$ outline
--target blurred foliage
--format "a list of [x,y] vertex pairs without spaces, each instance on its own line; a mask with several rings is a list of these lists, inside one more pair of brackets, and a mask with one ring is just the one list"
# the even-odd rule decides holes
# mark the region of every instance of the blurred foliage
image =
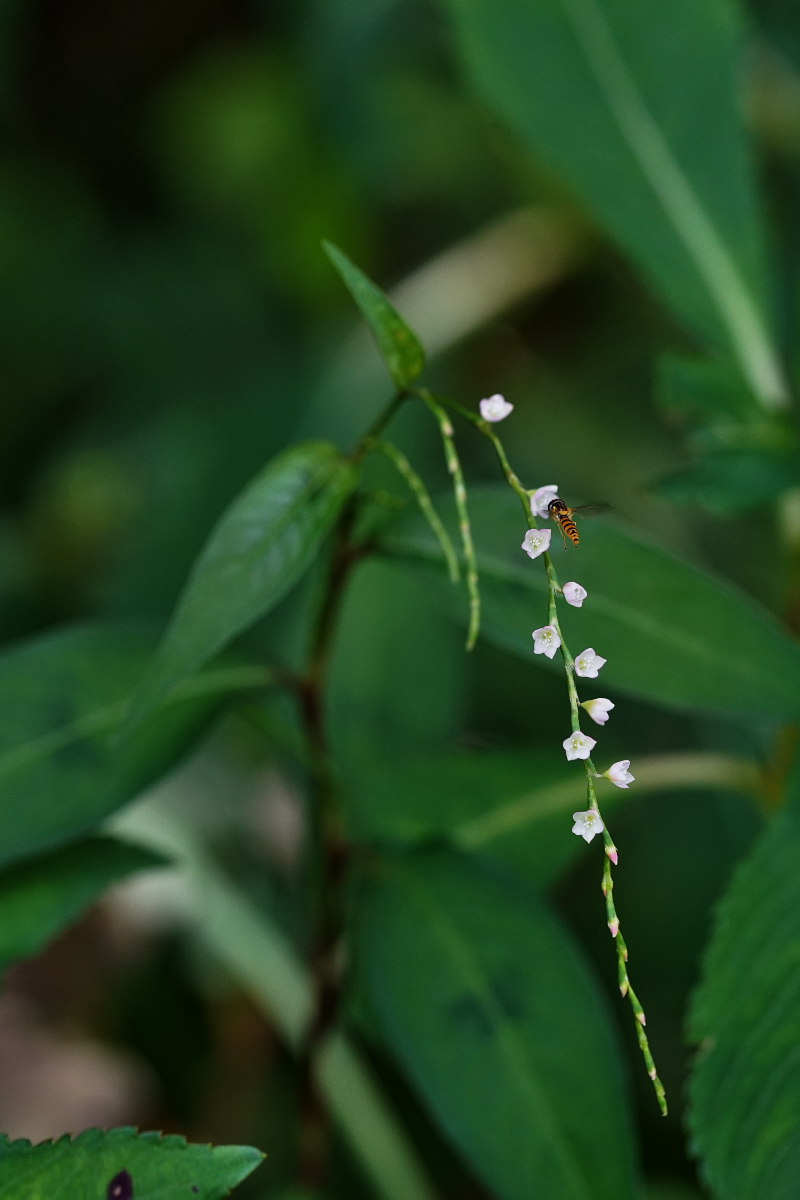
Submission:
[[[397,1198],[514,1196],[513,1169],[480,1139],[491,1095],[461,1109],[470,1073],[446,1075],[437,1012],[461,1012],[459,1066],[477,1029],[493,952],[517,953],[512,931],[530,922],[532,944],[569,946],[563,968],[579,1025],[599,983],[597,1058],[622,1060],[593,1114],[556,1064],[556,1106],[570,1132],[575,1110],[591,1155],[606,1121],[625,1148],[603,1190],[564,1194],[698,1197],[700,1183],[677,1119],[659,1123],[617,995],[595,871],[557,829],[583,798],[563,792],[564,685],[521,645],[543,617],[543,596],[510,580],[485,528],[492,505],[475,512],[487,585],[487,634],[464,656],[465,595],[430,586],[431,540],[392,464],[373,455],[358,468],[371,505],[362,532],[383,554],[357,566],[338,616],[325,707],[358,865],[334,919],[372,893],[344,1006],[350,1040],[316,1070],[295,1053],[311,1003],[304,974],[324,883],[310,845],[309,782],[318,766],[304,738],[297,700],[332,553],[324,537],[354,486],[343,457],[391,399],[391,382],[321,244],[330,240],[392,294],[429,356],[426,384],[475,411],[479,397],[502,391],[516,406],[504,445],[526,487],[555,482],[571,503],[607,499],[614,511],[572,558],[554,550],[561,579],[587,576],[614,611],[585,616],[622,649],[635,610],[707,630],[719,670],[658,634],[666,696],[643,649],[621,674],[606,745],[659,766],[661,755],[732,756],[764,769],[763,809],[778,808],[795,741],[797,678],[787,671],[800,614],[797,416],[764,410],[679,240],[658,241],[624,150],[604,151],[607,118],[551,21],[556,5],[368,0],[279,2],[10,0],[0,7],[0,632],[0,690],[8,716],[0,750],[4,904],[41,905],[33,935],[22,921],[5,943],[12,958],[40,947],[103,888],[153,857],[85,836],[126,800],[156,785],[132,826],[182,870],[147,873],[6,978],[7,999],[56,1033],[112,1040],[148,1075],[144,1094],[122,1088],[120,1123],[264,1148],[270,1160],[238,1193],[245,1197],[378,1197],[349,1120],[396,1166]],[[731,78],[728,53],[739,34],[739,8],[722,0],[686,0],[659,27],[602,0],[642,56],[632,55],[732,246],[789,373],[796,379],[800,250],[800,20],[789,2],[753,3],[746,16],[747,70]],[[717,902],[765,819],[741,780],[697,782],[692,769],[608,802],[621,855],[618,897],[654,1050],[677,1113],[692,1054],[683,1023]],[[244,630],[233,655],[155,711],[124,750],[116,726],[155,643],[146,629],[164,629],[210,531],[240,491],[287,447],[314,439],[342,477],[337,495],[310,490],[302,545],[277,517],[263,556],[268,585],[254,596],[223,556],[193,576],[199,629],[168,666],[177,679]],[[422,405],[399,411],[391,435],[435,496],[450,485],[440,439]],[[704,1111],[692,1123],[719,1196],[745,1196]],[[414,956],[414,916],[401,890],[423,880],[449,923],[439,945],[429,925]],[[469,487],[499,482],[489,445],[467,427],[457,442]],[[724,958],[732,917],[757,900],[751,860],[726,903],[711,955]],[[59,1135],[75,1119],[51,1083],[39,1092],[37,1137]],[[516,1119],[536,1120],[537,1051],[524,1042]],[[711,979],[693,1009],[697,1038],[706,1036],[725,989]],[[473,958],[442,957],[481,914],[488,917]],[[66,889],[54,898],[20,860],[39,853]],[[510,981],[510,1005],[534,987],[531,958]],[[10,1084],[0,1099],[0,1129],[25,1111]],[[727,1059],[706,1059],[694,1091],[702,1099]],[[781,882],[791,899],[792,848],[785,838]],[[776,1032],[765,1069],[778,1071],[784,1046]],[[635,1105],[642,1146],[632,1152],[628,1103]],[[409,958],[385,956],[388,927]],[[748,619],[760,624],[738,671]],[[84,1123],[108,1124],[102,1096]],[[423,1178],[403,1155],[406,1139],[416,1146]],[[791,1075],[781,1113],[798,1114]],[[481,826],[496,801],[506,826]],[[223,614],[215,634],[203,623],[217,602]],[[518,554],[513,518],[499,535]],[[754,1069],[741,1104],[765,1083]],[[438,992],[420,992],[422,962]],[[327,1161],[325,1186],[307,1165]],[[727,597],[715,632],[714,595]],[[568,1040],[571,1009],[555,1015]],[[367,1061],[382,1104],[363,1081]],[[453,916],[466,893],[477,908]],[[719,28],[718,57],[704,53]]]

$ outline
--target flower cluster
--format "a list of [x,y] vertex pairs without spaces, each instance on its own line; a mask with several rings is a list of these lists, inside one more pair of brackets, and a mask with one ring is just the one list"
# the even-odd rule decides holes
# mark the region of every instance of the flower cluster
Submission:
[[[581,607],[588,596],[586,589],[574,580],[559,588],[548,563],[548,577],[551,593],[550,620],[547,624],[533,631],[534,653],[544,655],[551,660],[561,648],[567,671],[573,719],[573,731],[562,743],[568,761],[581,760],[586,761],[590,809],[573,814],[573,832],[588,842],[605,828],[594,798],[593,779],[604,777],[617,787],[628,788],[635,778],[629,771],[630,760],[615,762],[601,775],[594,770],[590,757],[597,741],[583,732],[579,724],[579,708],[583,709],[594,723],[601,726],[606,724],[615,705],[609,698],[601,697],[579,702],[575,688],[574,677],[596,679],[607,660],[589,646],[572,659],[564,645],[555,609],[555,595],[560,594],[567,603],[574,607]],[[535,520],[545,520],[548,516],[548,506],[558,493],[557,484],[539,486],[528,494],[531,513]],[[550,548],[551,530],[534,527],[527,530],[521,548],[532,560],[546,553]],[[487,410],[503,397],[493,397],[481,403],[481,412],[486,420],[499,420],[500,416],[490,417]],[[607,852],[616,861],[616,851],[607,837]]]

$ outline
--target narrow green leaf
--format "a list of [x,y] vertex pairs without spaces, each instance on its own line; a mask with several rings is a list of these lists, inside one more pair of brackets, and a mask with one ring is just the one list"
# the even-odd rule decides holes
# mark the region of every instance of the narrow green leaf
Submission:
[[516,891],[507,890],[449,852],[435,852],[376,863],[362,883],[357,930],[357,948],[373,1002],[393,1050],[446,1130],[494,1193],[506,1200],[529,1200],[533,1196],[561,1196],[576,1200],[624,1200],[635,1192],[630,1128],[616,1047],[601,998],[569,938],[542,904]]
[[257,1168],[264,1156],[253,1147],[193,1145],[180,1136],[166,1136],[156,1133],[139,1133],[129,1127],[105,1131],[91,1128],[73,1139],[68,1136],[34,1145],[26,1141],[9,1141],[0,1135],[0,1200],[113,1200],[180,1200],[220,1200]]
[[166,861],[162,856],[144,848],[125,844],[110,838],[93,838],[43,856],[35,860],[0,871],[0,973],[15,960],[35,954],[53,937],[73,921],[111,884],[131,873],[163,865]]
[[[762,234],[737,92],[744,38],[739,9],[727,0],[674,0],[667,10],[659,0],[506,0],[500,9],[492,0],[442,0],[454,19],[465,61],[479,89],[524,141],[568,180],[599,221],[643,269],[652,286],[682,319],[709,341],[729,347],[758,398],[769,408],[785,404],[787,392],[765,317],[767,288]],[[697,115],[701,113],[706,136],[697,137]]]
[[213,691],[203,695],[201,690],[158,711],[147,721],[135,743],[119,747],[116,734],[132,689],[152,655],[155,640],[152,635],[112,626],[81,626],[59,631],[20,645],[0,656],[0,705],[4,714],[0,729],[0,865],[77,839],[163,774],[181,756],[203,730],[220,703]]
[[356,468],[331,444],[311,441],[286,450],[257,475],[223,514],[196,562],[153,663],[131,702],[129,729],[184,678],[206,663],[237,635],[264,616],[279,602],[309,567],[358,480]]
[[425,366],[425,353],[419,341],[394,308],[387,297],[338,247],[327,241],[323,245],[326,253],[338,272],[373,333],[379,352],[394,383],[401,389],[408,387],[420,376]]
[[[800,646],[780,628],[772,614],[736,588],[671,555],[632,531],[599,517],[583,523],[580,547],[552,551],[561,582],[577,577],[590,595],[580,610],[563,610],[561,620],[567,642],[575,654],[589,645],[608,660],[602,674],[602,691],[624,690],[664,706],[751,715],[755,696],[761,716],[800,718]],[[519,548],[522,533],[517,500],[506,487],[488,488],[471,489],[474,534],[482,583],[483,629],[487,637],[539,666],[554,667],[532,654],[530,630],[542,624],[547,588],[543,565],[526,558]],[[440,563],[439,548],[419,520],[387,533],[383,543],[388,553],[424,564]],[[432,585],[458,618],[458,610],[439,571],[431,573]]]
[[800,1010],[800,944],[797,915],[800,909],[800,811],[784,811],[766,830],[738,872],[719,909],[701,983],[693,1001],[690,1034],[701,1046],[690,1084],[690,1123],[703,1171],[716,1196],[729,1200],[767,1197],[771,1200],[795,1200],[800,1176],[800,1051],[798,1047],[798,1014]]

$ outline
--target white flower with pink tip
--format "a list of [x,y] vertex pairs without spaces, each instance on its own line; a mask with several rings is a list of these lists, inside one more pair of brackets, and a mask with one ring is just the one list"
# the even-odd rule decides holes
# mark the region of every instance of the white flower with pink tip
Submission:
[[507,417],[513,410],[513,404],[507,402],[501,394],[495,394],[480,401],[479,407],[482,418],[487,422],[494,423],[501,421]]
[[562,590],[563,598],[571,605],[577,607],[581,607],[588,594],[586,590],[581,585],[573,581],[564,584]]
[[583,838],[588,843],[605,828],[604,823],[598,812],[592,808],[585,811],[572,813],[574,824],[572,828],[572,833]]
[[575,674],[581,677],[588,678],[596,678],[600,670],[608,660],[596,654],[593,648],[588,648],[575,657],[574,668]]
[[526,534],[521,547],[532,560],[536,558],[549,549],[551,538],[551,530],[529,529]]
[[561,639],[555,627],[551,625],[548,625],[533,631],[532,636],[534,640],[534,654],[544,654],[548,659],[553,659],[561,643]]
[[590,757],[592,749],[596,744],[596,740],[584,734],[580,731],[575,731],[569,737],[564,740],[562,744],[568,761],[586,759]]
[[534,490],[530,496],[530,505],[531,511],[534,517],[540,519],[546,519],[549,517],[548,506],[551,501],[557,497],[558,493],[558,486],[554,484],[552,485],[544,485]]
[[604,725],[609,719],[610,711],[616,706],[607,698],[601,697],[584,701],[581,705],[593,721],[599,725]]
[[612,765],[602,776],[606,778],[617,787],[627,789],[631,783],[635,781],[635,777],[629,772],[630,760],[620,760]]

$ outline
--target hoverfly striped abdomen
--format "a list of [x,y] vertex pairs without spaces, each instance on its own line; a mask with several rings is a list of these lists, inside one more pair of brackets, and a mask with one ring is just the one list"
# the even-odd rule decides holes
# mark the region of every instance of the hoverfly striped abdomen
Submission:
[[576,523],[573,518],[575,514],[586,515],[607,512],[610,506],[605,503],[595,503],[573,507],[568,506],[562,499],[555,497],[547,506],[548,515],[557,523],[561,531],[565,549],[567,548],[567,538],[577,547],[580,539]]
[[568,538],[576,547],[579,543],[580,539],[576,524],[572,517],[574,510],[567,505],[564,501],[557,497],[548,503],[548,515],[559,525],[563,538]]

